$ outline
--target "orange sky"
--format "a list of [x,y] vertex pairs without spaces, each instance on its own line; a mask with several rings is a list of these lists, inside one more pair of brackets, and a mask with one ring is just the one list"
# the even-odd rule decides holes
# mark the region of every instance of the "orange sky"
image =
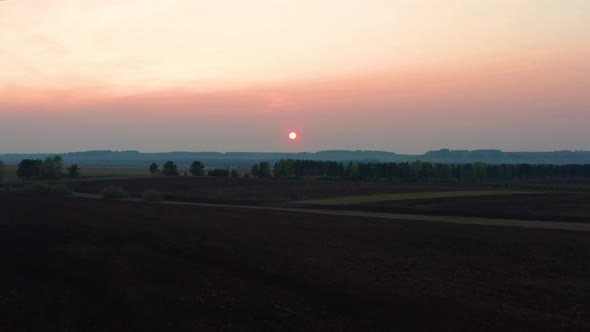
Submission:
[[[10,0],[0,2],[0,152],[56,152],[93,149],[264,151],[281,151],[335,149],[380,149],[401,152],[418,152],[441,148],[498,148],[509,150],[590,149],[590,135],[583,123],[590,123],[590,37],[590,2],[581,0],[559,1],[540,0],[452,1],[419,0],[361,1],[228,1]],[[301,132],[296,143],[285,140],[289,129]],[[29,130],[35,130],[43,139],[30,139]]]

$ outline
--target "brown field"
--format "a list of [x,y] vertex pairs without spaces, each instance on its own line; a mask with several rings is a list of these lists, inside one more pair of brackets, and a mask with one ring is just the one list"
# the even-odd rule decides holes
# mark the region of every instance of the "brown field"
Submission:
[[78,181],[69,184],[78,192],[89,193],[98,193],[101,189],[110,184],[120,186],[132,193],[138,194],[147,189],[153,189],[161,191],[169,200],[217,203],[244,204],[272,204],[283,203],[291,201],[357,195],[382,194],[431,191],[474,190],[492,187],[479,184],[439,183],[383,182],[365,182],[334,180],[296,180],[225,178],[201,177],[161,177]]
[[[162,204],[89,198],[49,196],[0,191],[0,258],[4,265],[0,277],[0,331],[359,331],[426,330],[549,331],[590,329],[590,232],[535,228],[533,221],[561,221],[584,228],[590,219],[588,193],[544,192],[503,195],[493,184],[356,182],[321,180],[277,180],[175,177],[88,179],[63,182],[80,193],[95,194],[109,184],[121,186],[137,197],[146,189],[158,189],[170,202]],[[391,195],[396,200],[322,206],[291,202],[362,195]],[[173,202],[225,204],[225,206],[180,205]],[[520,224],[523,219],[534,228],[509,227]],[[496,222],[504,227],[484,226]],[[300,211],[311,207],[325,210]],[[245,205],[251,208],[238,208],[232,205]],[[511,219],[503,221],[484,218]]]
[[521,331],[580,330],[589,329],[590,295],[590,233],[584,232],[462,225],[244,209],[185,206],[7,193],[0,193],[2,204],[0,243],[3,271],[0,275],[0,330],[5,331],[166,331],[327,331],[466,330]]
[[590,222],[590,193],[541,193],[529,194],[525,193],[516,195],[505,195],[439,198],[414,200],[402,200],[356,204],[330,205],[331,209],[337,208],[354,210],[393,213],[460,216],[496,218],[504,218],[534,220]]

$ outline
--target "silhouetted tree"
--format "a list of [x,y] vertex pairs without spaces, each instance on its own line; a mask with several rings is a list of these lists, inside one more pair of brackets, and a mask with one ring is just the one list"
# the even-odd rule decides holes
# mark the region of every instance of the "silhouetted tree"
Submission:
[[238,178],[240,175],[238,171],[236,169],[232,169],[230,172],[230,176],[233,178]]
[[55,156],[53,157],[48,157],[43,161],[42,170],[42,177],[47,179],[51,179],[58,178],[63,175],[63,160],[61,156]]
[[294,177],[295,175],[295,160],[291,159],[282,159],[275,163],[274,168],[274,176],[277,177]]
[[272,176],[271,168],[270,163],[266,161],[263,161],[259,163],[260,172],[259,176],[262,178],[271,178]]
[[251,168],[251,172],[250,170],[251,175],[255,177],[259,177],[260,175],[260,168],[259,164],[254,164]]
[[80,173],[80,170],[77,164],[73,164],[75,165],[71,165],[67,170],[68,176],[71,178],[75,178],[79,177]]
[[0,181],[2,181],[4,176],[4,172],[5,168],[4,169],[4,164],[1,160],[0,163]]
[[191,165],[189,170],[192,175],[195,176],[204,176],[205,174],[204,170],[204,166],[202,162],[198,161],[194,161]]
[[17,168],[17,176],[22,179],[28,179],[41,178],[42,174],[43,161],[40,159],[22,159]]
[[167,161],[163,166],[161,173],[162,175],[171,176],[178,176],[179,174],[177,167],[177,166],[174,162],[170,161]]
[[154,163],[152,163],[149,167],[149,171],[151,174],[155,174],[159,172],[159,168],[158,164]]

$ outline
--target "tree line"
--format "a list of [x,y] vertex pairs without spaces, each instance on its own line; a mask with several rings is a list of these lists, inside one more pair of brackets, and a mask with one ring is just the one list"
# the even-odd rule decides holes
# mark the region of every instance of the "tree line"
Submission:
[[44,160],[40,159],[23,159],[18,165],[16,173],[19,178],[27,180],[38,179],[55,179],[66,176],[73,178],[79,177],[80,171],[78,165],[72,165],[64,171],[62,156],[55,156],[53,157],[48,157]]
[[[408,162],[348,162],[324,161],[289,159],[281,159],[272,166],[269,162],[265,161],[254,164],[248,172],[241,173],[234,169],[215,168],[207,170],[202,162],[194,161],[190,166],[187,172],[194,176],[233,177],[282,178],[326,178],[375,181],[398,180],[418,180],[422,181],[439,180],[471,181],[524,179],[543,178],[571,178],[590,177],[590,164],[574,164],[564,165],[542,164],[503,164],[469,163],[456,164],[424,162],[420,161]],[[66,176],[73,178],[80,177],[80,168],[76,165],[72,165],[64,170],[63,159],[59,156],[43,159],[23,159],[17,166],[17,176],[25,180],[48,179],[55,179]],[[176,176],[180,175],[177,164],[172,161],[168,161],[161,166],[153,162],[149,167],[149,173],[170,176]],[[4,178],[4,165],[0,160],[0,181]]]
[[[205,171],[205,165],[200,161],[194,161],[189,168],[188,172],[193,176],[206,176],[204,175],[215,177],[239,177],[240,175],[238,171],[234,169],[215,168]],[[163,164],[161,169],[157,163],[152,163],[149,167],[149,172],[153,175],[176,176],[180,175],[177,164],[172,161],[168,161]],[[184,175],[188,175],[186,171]]]
[[553,165],[549,164],[496,164],[474,163],[456,164],[424,162],[420,161],[394,163],[396,162],[351,162],[347,163],[330,161],[321,161],[282,159],[274,164],[273,176],[281,178],[337,178],[359,180],[445,180],[470,181],[526,179],[556,177],[590,177],[590,164]]

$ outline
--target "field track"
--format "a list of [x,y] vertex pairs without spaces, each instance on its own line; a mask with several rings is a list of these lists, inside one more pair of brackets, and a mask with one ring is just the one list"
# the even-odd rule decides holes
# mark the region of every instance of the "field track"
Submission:
[[[571,222],[549,221],[522,220],[472,217],[423,215],[386,213],[362,211],[346,210],[313,209],[307,208],[293,208],[266,206],[254,206],[204,203],[188,202],[162,201],[157,204],[185,205],[194,206],[231,208],[276,211],[319,214],[328,215],[352,217],[364,217],[397,220],[408,220],[462,224],[489,226],[514,227],[576,231],[590,232],[590,223]],[[98,199],[102,199],[101,195],[76,193],[74,197]],[[130,201],[144,202],[138,199],[126,199]]]

